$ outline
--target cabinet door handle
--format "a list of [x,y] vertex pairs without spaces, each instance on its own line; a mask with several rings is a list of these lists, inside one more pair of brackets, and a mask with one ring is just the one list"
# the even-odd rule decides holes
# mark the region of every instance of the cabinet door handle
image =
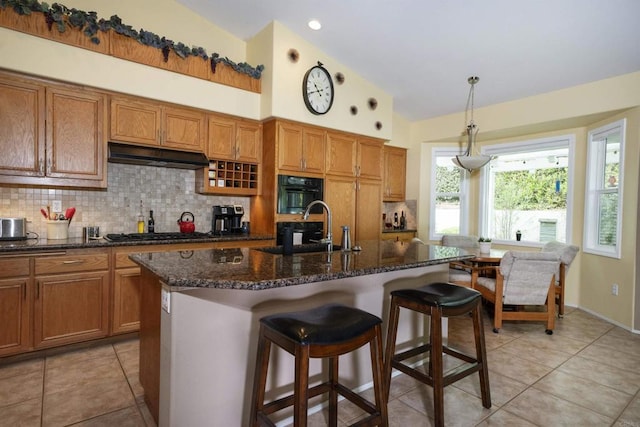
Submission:
[[361,171],[361,166],[358,165],[357,168],[357,177],[360,177]]
[[303,170],[307,171],[306,170],[307,168],[306,163],[306,159],[303,159]]
[[69,260],[61,262],[66,265],[76,264],[80,264],[85,262],[85,260]]

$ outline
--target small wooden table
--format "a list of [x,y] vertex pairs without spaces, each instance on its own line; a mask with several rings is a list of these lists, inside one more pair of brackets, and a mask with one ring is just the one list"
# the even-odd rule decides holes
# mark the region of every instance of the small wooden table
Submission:
[[469,252],[475,254],[475,257],[470,262],[481,264],[491,264],[498,265],[503,257],[507,250],[503,249],[495,249],[491,248],[489,253],[481,253],[478,248],[475,250],[465,249]]

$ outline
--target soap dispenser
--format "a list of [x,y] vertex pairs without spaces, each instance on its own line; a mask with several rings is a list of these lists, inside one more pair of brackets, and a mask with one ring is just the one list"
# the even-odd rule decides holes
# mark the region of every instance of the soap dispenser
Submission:
[[351,249],[351,244],[350,227],[346,225],[342,226],[342,231],[341,250],[344,251],[350,251]]

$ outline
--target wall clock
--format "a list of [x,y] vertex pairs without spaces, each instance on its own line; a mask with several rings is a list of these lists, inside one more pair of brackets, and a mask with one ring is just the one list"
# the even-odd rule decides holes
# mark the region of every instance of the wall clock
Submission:
[[311,67],[306,73],[303,80],[302,90],[303,98],[306,106],[311,113],[319,115],[327,113],[330,109],[332,105],[334,97],[334,89],[332,79],[328,71],[324,68],[322,63],[318,62],[318,65]]

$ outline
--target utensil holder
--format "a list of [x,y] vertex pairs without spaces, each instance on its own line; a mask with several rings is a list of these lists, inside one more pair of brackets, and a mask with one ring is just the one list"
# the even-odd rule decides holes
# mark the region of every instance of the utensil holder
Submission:
[[61,240],[68,239],[68,230],[69,220],[46,220],[47,226],[47,240]]

